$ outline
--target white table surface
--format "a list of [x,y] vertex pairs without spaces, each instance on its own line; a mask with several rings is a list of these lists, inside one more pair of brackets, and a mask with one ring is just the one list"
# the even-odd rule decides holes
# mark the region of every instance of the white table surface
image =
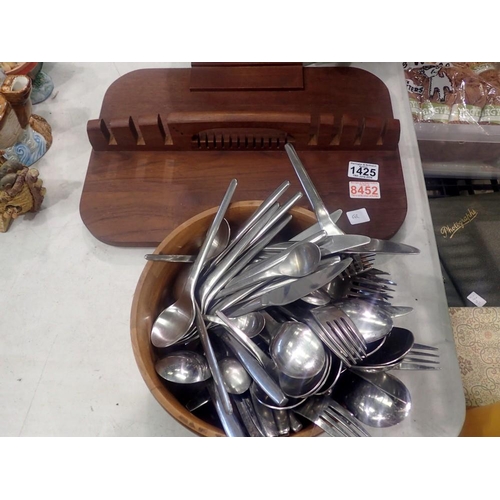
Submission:
[[[116,248],[100,242],[91,235],[80,219],[79,204],[91,149],[86,133],[87,120],[98,118],[105,90],[120,76],[136,68],[186,66],[190,63],[45,63],[45,71],[54,79],[54,97],[34,106],[34,112],[47,119],[53,130],[54,142],[47,154],[35,165],[47,190],[41,212],[16,219],[7,233],[0,234],[1,294],[3,307],[0,319],[0,436],[195,436],[165,412],[149,392],[135,363],[130,340],[129,316],[134,290],[145,263],[143,255],[153,248]],[[408,211],[405,222],[394,239],[418,247],[422,252],[415,256],[379,257],[376,266],[389,272],[398,284],[393,304],[414,306],[413,313],[397,320],[396,325],[411,329],[420,342],[436,345],[441,349],[442,370],[434,372],[398,372],[398,376],[409,386],[413,399],[412,413],[400,424],[385,430],[369,429],[373,435],[396,436],[457,436],[465,418],[465,404],[422,172],[415,134],[408,105],[401,65],[394,63],[354,64],[379,76],[389,88],[395,117],[401,121],[400,153],[407,191]]]

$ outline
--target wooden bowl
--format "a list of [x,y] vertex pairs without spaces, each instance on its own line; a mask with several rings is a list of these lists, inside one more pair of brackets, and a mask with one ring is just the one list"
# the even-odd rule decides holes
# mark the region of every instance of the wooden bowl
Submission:
[[[182,385],[170,384],[159,377],[154,369],[155,361],[162,352],[151,345],[150,338],[152,324],[161,310],[174,301],[172,297],[173,284],[178,274],[186,265],[181,263],[166,263],[149,261],[146,265],[141,275],[135,291],[131,313],[131,338],[134,355],[140,372],[148,388],[162,407],[181,424],[199,436],[226,436],[217,419],[205,414],[200,415],[189,412],[181,401],[192,388]],[[203,237],[211,224],[218,207],[203,212],[191,218],[178,227],[160,243],[154,252],[161,254],[195,254],[199,247],[199,242]],[[226,218],[230,224],[233,234],[240,225],[247,220],[260,204],[260,201],[245,201],[231,204],[226,214]],[[291,237],[315,223],[316,219],[313,213],[301,208],[294,208],[290,212],[294,217],[286,229]],[[306,424],[301,431],[289,436],[300,437],[317,436],[323,432],[316,426]]]

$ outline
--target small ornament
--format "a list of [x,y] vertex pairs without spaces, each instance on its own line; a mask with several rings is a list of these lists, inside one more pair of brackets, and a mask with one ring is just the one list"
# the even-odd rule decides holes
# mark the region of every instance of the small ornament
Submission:
[[36,212],[40,210],[46,191],[41,180],[37,169],[25,167],[17,161],[13,160],[0,163],[0,232],[6,232],[9,228],[12,220],[23,214],[30,212]]
[[7,160],[19,162],[23,165],[28,167],[32,165],[46,153],[52,144],[52,136],[51,127],[45,119],[32,113],[32,104],[30,97],[32,86],[32,79],[26,75],[7,75],[0,88],[0,156]]

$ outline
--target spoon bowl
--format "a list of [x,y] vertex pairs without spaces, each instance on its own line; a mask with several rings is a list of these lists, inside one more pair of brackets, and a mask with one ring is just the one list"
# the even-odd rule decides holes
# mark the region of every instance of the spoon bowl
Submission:
[[224,297],[261,282],[269,281],[275,278],[300,278],[308,275],[316,270],[321,260],[321,250],[316,244],[306,241],[295,243],[290,249],[275,256],[257,263],[250,271],[244,272],[234,278],[219,293],[219,297]]
[[389,334],[393,326],[393,321],[391,315],[383,309],[367,301],[359,299],[346,299],[348,300],[336,301],[332,303],[344,312],[351,320],[355,325],[364,339],[366,343],[374,342],[384,337]]
[[323,306],[327,305],[331,302],[331,298],[323,288],[319,288],[321,289],[316,290],[309,294],[303,297],[300,300],[314,306]]
[[361,362],[350,369],[365,371],[376,371],[390,368],[402,360],[412,348],[415,341],[413,333],[409,330],[403,328],[393,327],[389,335],[385,337],[385,341],[382,346]]
[[233,358],[229,357],[220,360],[219,364],[224,383],[228,393],[237,395],[245,393],[250,387],[252,380],[240,362]]
[[306,398],[315,394],[323,388],[328,378],[330,371],[332,359],[327,356],[323,369],[315,376],[305,379],[300,379],[288,376],[281,372],[279,374],[279,384],[286,396],[293,399]]
[[236,179],[232,179],[213,219],[209,229],[205,235],[203,243],[186,279],[185,286],[180,296],[176,301],[161,312],[154,323],[151,332],[151,342],[155,347],[162,348],[171,346],[184,337],[189,331],[194,322],[197,314],[194,293],[198,278],[203,268],[207,261],[207,257],[211,249],[213,241],[224,219],[224,215],[230,203],[237,185]]
[[321,252],[319,248],[316,244],[307,242],[294,245],[290,250],[286,258],[279,263],[276,268],[276,272],[281,276],[296,277],[303,277],[313,272],[317,267],[321,259]]
[[309,379],[315,376],[322,371],[325,365],[326,357],[324,348],[322,343],[306,324],[298,322],[288,321],[280,325],[270,344],[269,349],[271,356],[282,373],[289,377],[300,379]]
[[409,414],[412,406],[410,393],[407,387],[397,378],[387,373],[364,373],[362,378],[351,372],[345,372],[343,390],[339,400],[361,422],[372,427],[384,428],[396,425],[405,419]]
[[156,361],[155,366],[156,373],[165,380],[180,384],[191,384],[208,380],[211,376],[211,372],[205,358],[200,354],[193,351],[184,350],[172,353]]
[[[261,333],[266,325],[266,321],[263,314],[259,311],[255,311],[241,316],[228,318],[230,322],[245,334],[249,338],[255,337]],[[225,324],[218,316],[212,315],[205,315],[206,319],[216,324],[224,326]]]

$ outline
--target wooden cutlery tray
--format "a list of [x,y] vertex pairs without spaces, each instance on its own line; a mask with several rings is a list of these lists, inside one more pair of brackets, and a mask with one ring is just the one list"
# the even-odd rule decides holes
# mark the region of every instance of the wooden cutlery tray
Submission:
[[[92,149],[80,205],[81,218],[88,229],[99,241],[118,246],[156,246],[176,227],[195,214],[218,205],[231,179],[237,178],[238,186],[233,201],[263,200],[286,179],[292,183],[284,199],[302,189],[283,147],[288,142],[293,144],[328,209],[332,212],[340,207],[344,212],[366,208],[370,221],[352,226],[344,214],[337,224],[346,232],[387,239],[396,233],[406,217],[407,202],[399,152],[399,121],[394,119],[388,90],[378,78],[366,71],[349,67],[304,67],[300,64],[245,63],[237,64],[194,64],[190,69],[143,69],[126,74],[114,82],[105,94],[99,118],[88,122],[87,130]],[[349,161],[377,164],[380,199],[351,198],[349,182],[362,180],[347,177]],[[305,195],[298,205],[311,208]]]

